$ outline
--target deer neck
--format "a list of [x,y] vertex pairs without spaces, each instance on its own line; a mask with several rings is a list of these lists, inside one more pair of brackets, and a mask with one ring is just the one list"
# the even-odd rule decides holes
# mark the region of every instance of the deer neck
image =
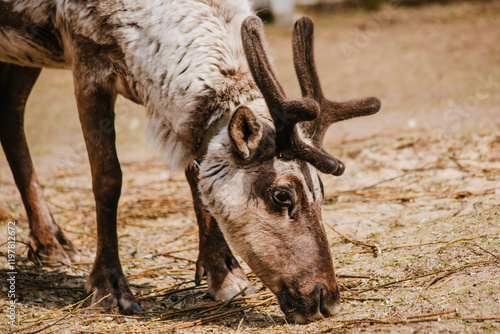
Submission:
[[196,155],[195,164],[199,165],[202,163],[208,150],[208,147],[210,143],[215,136],[220,133],[222,129],[226,128],[228,124],[231,117],[232,113],[227,111],[221,115],[219,119],[212,123],[207,130],[199,149]]

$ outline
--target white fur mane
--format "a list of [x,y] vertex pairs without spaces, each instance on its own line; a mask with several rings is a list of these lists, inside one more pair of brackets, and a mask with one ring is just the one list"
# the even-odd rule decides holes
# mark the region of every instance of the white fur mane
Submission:
[[[118,0],[98,1],[38,0],[18,0],[12,3],[12,10],[27,18],[22,28],[5,27],[0,34],[0,61],[16,63],[22,66],[72,68],[75,54],[87,45],[75,45],[83,40],[90,46],[88,57],[109,65],[109,72],[91,73],[101,78],[116,77],[115,91],[145,106],[149,118],[148,137],[173,170],[184,168],[195,157],[200,141],[208,127],[224,113],[233,111],[238,106],[261,96],[249,72],[241,41],[240,31],[243,20],[253,14],[247,0]],[[42,41],[47,36],[54,41],[56,51],[47,48]],[[54,29],[44,36],[44,24]]]
[[[149,118],[148,138],[162,154],[172,170],[184,168],[195,156],[192,145],[181,135],[191,130],[186,128],[193,118],[200,117],[196,113],[201,100],[209,94],[215,92],[217,96],[235,96],[235,100],[219,101],[221,108],[234,110],[236,106],[260,95],[255,89],[249,95],[231,91],[232,87],[238,84],[236,78],[226,77],[221,72],[230,70],[236,73],[248,74],[248,68],[242,47],[240,32],[241,22],[252,13],[249,4],[245,1],[223,0],[204,0],[168,1],[160,0],[144,2],[136,0],[125,1],[127,7],[123,13],[121,27],[122,49],[124,50],[126,63],[131,75],[128,83],[136,86],[140,97],[146,107]],[[215,110],[205,127],[215,121],[226,110]],[[248,75],[244,80],[252,80]]]

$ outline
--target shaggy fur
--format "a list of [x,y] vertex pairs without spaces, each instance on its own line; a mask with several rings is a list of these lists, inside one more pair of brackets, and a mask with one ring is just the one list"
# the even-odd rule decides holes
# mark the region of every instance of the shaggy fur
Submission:
[[145,106],[149,118],[148,137],[173,170],[183,170],[195,156],[207,129],[224,113],[262,95],[250,75],[243,52],[240,34],[241,22],[252,13],[247,2],[226,0],[146,1],[133,0],[121,1],[89,1],[83,4],[79,2],[50,0],[46,1],[0,1],[0,21],[4,23],[0,30],[0,61],[31,67],[71,68],[77,40],[83,38],[89,43],[100,46],[99,52],[108,52],[112,61],[109,69],[112,73],[116,91],[128,98]]

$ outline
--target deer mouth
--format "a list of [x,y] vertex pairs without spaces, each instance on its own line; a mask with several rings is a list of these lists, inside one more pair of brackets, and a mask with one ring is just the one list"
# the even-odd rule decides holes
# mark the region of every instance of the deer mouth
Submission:
[[340,309],[340,296],[337,288],[336,291],[330,291],[323,283],[317,283],[313,291],[307,295],[299,294],[298,290],[294,288],[285,287],[276,294],[281,308],[287,319],[296,323],[304,324],[309,322],[323,319],[335,315]]

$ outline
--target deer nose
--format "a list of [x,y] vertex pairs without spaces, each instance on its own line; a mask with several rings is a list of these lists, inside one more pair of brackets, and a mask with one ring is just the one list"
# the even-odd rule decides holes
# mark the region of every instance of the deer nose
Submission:
[[329,289],[322,283],[317,283],[311,293],[304,295],[299,293],[298,289],[286,287],[281,290],[277,295],[280,306],[287,318],[297,323],[307,323],[311,321],[319,320],[336,314],[340,309],[340,297],[337,285],[333,291]]
[[340,303],[340,296],[337,284],[335,291],[331,291],[323,284],[321,283],[316,285],[316,289],[318,289],[320,297],[319,304],[319,311],[324,317],[328,317],[337,314],[339,311],[341,306]]

